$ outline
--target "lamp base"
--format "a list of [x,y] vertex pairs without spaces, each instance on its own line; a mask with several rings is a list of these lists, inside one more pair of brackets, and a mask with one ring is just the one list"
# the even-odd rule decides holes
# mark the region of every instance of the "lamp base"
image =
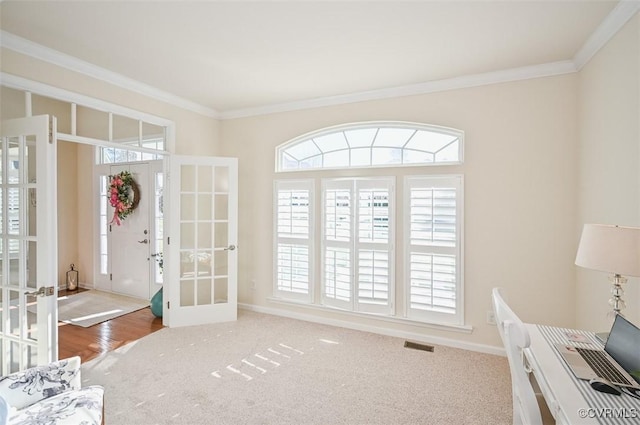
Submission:
[[624,294],[624,289],[622,285],[627,282],[627,278],[618,274],[609,277],[609,279],[612,285],[611,290],[611,294],[612,296],[609,300],[609,305],[614,309],[610,313],[611,317],[615,318],[615,315],[620,314],[622,310],[626,307],[625,303],[622,297]]

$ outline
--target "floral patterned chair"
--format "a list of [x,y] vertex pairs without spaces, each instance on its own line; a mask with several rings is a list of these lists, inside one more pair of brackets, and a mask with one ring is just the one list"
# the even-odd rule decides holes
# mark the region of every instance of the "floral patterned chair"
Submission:
[[35,367],[0,378],[0,425],[81,425],[99,425],[104,423],[103,395],[105,390],[99,386],[92,386],[81,388],[80,367],[81,361],[79,357],[73,357],[52,363],[48,365]]

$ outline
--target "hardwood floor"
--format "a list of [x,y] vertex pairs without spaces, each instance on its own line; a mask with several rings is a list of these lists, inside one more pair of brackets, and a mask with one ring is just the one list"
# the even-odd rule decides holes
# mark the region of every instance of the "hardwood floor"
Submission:
[[[87,328],[67,324],[60,322],[58,326],[59,358],[62,359],[78,355],[83,363],[131,342],[157,331],[163,327],[161,318],[156,318],[148,307]],[[70,295],[74,292],[60,291],[59,295]]]

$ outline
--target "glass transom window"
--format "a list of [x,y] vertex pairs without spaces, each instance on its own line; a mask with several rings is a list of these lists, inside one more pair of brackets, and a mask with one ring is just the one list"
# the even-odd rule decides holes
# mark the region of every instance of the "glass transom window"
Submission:
[[321,130],[298,137],[278,147],[276,151],[276,171],[292,171],[312,169],[329,169],[363,167],[402,166],[413,165],[438,165],[462,163],[463,143],[463,132],[455,129],[423,124],[404,122],[371,122],[344,125]]

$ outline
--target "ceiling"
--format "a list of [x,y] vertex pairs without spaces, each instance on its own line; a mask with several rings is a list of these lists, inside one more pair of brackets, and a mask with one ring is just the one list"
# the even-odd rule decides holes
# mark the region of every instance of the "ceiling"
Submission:
[[463,1],[298,1],[280,2],[265,0],[255,2],[235,1],[107,1],[45,1],[3,1],[0,5],[2,30],[124,76],[220,113],[375,91],[497,71],[572,60],[595,30],[616,6],[615,0]]

